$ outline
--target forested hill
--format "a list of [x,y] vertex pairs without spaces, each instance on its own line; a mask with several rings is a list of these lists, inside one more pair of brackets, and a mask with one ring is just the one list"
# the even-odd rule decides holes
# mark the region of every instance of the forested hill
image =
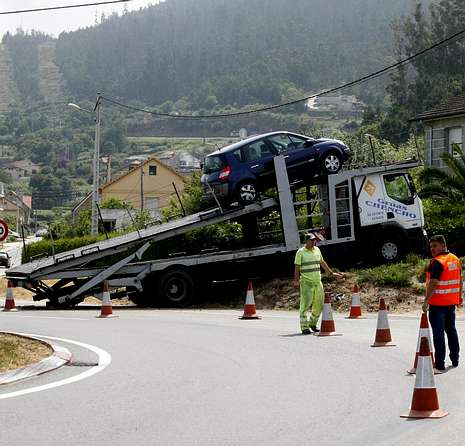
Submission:
[[[146,104],[159,104],[185,97],[193,108],[213,108],[217,106],[278,102],[306,91],[313,91],[355,78],[392,61],[394,57],[394,34],[391,28],[393,20],[412,13],[413,0],[167,0],[158,5],[119,16],[105,17],[98,26],[60,35],[56,42],[55,61],[59,69],[53,77],[60,77],[57,89],[76,99],[93,98],[98,91],[127,100],[138,100]],[[2,42],[9,50],[17,87],[23,98],[47,97],[47,90],[41,87],[41,71],[40,45],[44,45],[44,35],[6,35]],[[46,53],[51,59],[49,46]]]

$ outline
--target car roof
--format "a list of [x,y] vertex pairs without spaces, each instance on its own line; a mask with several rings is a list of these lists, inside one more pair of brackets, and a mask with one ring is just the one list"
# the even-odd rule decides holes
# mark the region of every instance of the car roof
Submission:
[[248,138],[226,146],[207,155],[208,157],[222,154],[230,152],[235,150],[248,144],[263,138],[279,134],[286,134],[298,136],[309,139],[311,139],[311,137],[287,131],[273,131],[275,132],[264,133],[266,134],[255,135]]

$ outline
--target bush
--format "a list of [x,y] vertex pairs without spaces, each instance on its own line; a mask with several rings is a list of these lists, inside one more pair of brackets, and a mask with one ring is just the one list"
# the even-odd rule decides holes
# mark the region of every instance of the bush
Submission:
[[412,271],[412,266],[406,263],[397,263],[399,264],[382,265],[377,267],[365,269],[356,272],[360,283],[372,283],[377,286],[407,287],[411,285]]
[[88,236],[69,238],[57,239],[54,243],[49,239],[44,239],[40,241],[26,245],[26,249],[22,253],[22,263],[26,263],[30,261],[31,258],[35,259],[43,257],[52,256],[54,246],[55,254],[64,252],[95,243],[96,242],[105,239],[105,235],[100,235],[96,237],[92,236]]
[[459,203],[453,203],[448,201],[429,199],[424,200],[424,207],[426,227],[429,236],[440,234],[444,235],[446,239],[448,247],[453,253],[460,256],[465,255],[465,239],[462,234],[465,234],[465,204],[461,202]]

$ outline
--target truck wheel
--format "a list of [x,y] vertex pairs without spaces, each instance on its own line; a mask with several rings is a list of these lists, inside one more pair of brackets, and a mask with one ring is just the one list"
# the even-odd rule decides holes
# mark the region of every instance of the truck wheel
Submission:
[[404,254],[403,243],[401,239],[394,236],[383,239],[378,248],[378,254],[380,259],[384,262],[388,262],[390,263],[398,261],[402,258]]
[[163,273],[159,280],[157,282],[157,294],[167,305],[175,307],[184,307],[189,305],[193,300],[195,293],[195,284],[191,277],[185,270],[179,269],[172,269]]

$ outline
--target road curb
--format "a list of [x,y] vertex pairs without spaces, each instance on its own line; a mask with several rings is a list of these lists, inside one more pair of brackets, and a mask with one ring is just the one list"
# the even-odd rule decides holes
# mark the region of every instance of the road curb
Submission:
[[57,369],[70,362],[72,357],[71,351],[59,345],[50,343],[36,337],[20,335],[13,332],[2,332],[0,333],[7,334],[27,339],[31,339],[42,343],[50,347],[53,351],[52,355],[38,362],[10,371],[4,373],[0,373],[0,386],[12,383],[46,373]]

